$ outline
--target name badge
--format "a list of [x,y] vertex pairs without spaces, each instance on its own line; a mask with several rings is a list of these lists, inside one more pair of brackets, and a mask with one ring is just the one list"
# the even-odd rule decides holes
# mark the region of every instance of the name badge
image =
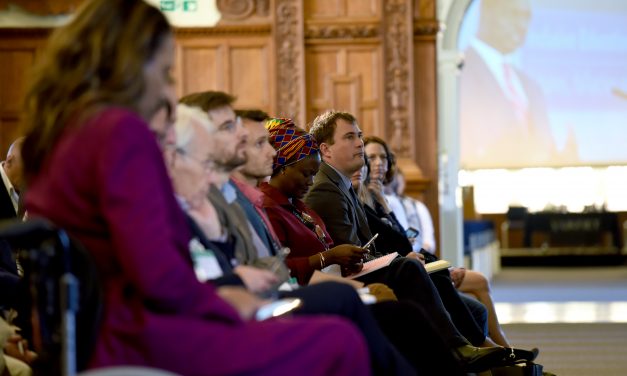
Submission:
[[197,277],[200,282],[204,282],[221,277],[223,273],[215,255],[212,251],[207,249],[194,237],[189,243],[189,247],[194,266],[194,270]]

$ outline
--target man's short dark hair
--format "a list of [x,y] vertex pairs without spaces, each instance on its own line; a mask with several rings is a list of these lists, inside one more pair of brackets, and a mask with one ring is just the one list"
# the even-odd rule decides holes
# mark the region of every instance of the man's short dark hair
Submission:
[[257,109],[245,109],[243,110],[235,110],[236,115],[243,119],[246,119],[258,122],[264,122],[271,117],[265,112],[261,110]]
[[207,112],[225,106],[232,106],[236,99],[236,97],[224,92],[218,91],[207,91],[205,92],[193,93],[180,98],[179,102],[192,107],[198,107]]
[[318,144],[324,143],[332,145],[334,141],[333,140],[336,127],[336,123],[338,119],[342,119],[352,124],[356,123],[356,119],[351,113],[333,110],[329,110],[315,118],[309,130]]

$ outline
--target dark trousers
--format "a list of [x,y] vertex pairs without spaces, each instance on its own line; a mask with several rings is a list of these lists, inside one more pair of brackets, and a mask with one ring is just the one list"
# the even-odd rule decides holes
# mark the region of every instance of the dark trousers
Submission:
[[429,275],[433,283],[436,287],[444,306],[450,315],[452,321],[461,334],[472,344],[476,346],[480,345],[485,341],[486,335],[484,328],[487,328],[487,309],[479,302],[468,297],[461,295],[452,283],[448,270],[443,270]]
[[394,292],[399,300],[408,300],[415,303],[422,308],[431,324],[436,327],[447,345],[451,348],[456,348],[468,344],[468,342],[458,330],[451,320],[450,316],[445,307],[435,286],[421,263],[415,260],[403,257],[399,257],[391,262],[389,266],[359,278],[359,280],[367,284],[378,282],[388,285]]
[[[327,282],[301,288],[291,292],[281,292],[280,297],[295,297],[303,300],[303,306],[294,314],[333,314],[345,317],[351,321],[360,329],[366,340],[370,354],[374,373],[378,375],[414,375],[418,372],[410,364],[388,340],[370,311],[362,302],[354,288],[346,284],[331,282]],[[393,316],[387,316],[393,321]],[[416,341],[421,341],[421,338],[416,338]],[[441,350],[447,353],[448,349]]]
[[370,306],[372,312],[380,327],[388,338],[405,357],[409,360],[420,375],[466,375],[441,335],[439,329],[432,325],[429,317],[419,305],[410,301],[399,301],[378,303]]
[[458,291],[460,297],[465,304],[468,308],[472,316],[482,332],[482,337],[485,341],[485,338],[489,335],[488,328],[488,312],[486,306],[475,298],[466,294],[462,293]]

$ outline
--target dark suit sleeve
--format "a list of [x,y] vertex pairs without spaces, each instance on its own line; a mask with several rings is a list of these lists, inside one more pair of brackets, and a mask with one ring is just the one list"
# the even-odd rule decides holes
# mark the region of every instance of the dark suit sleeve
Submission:
[[326,228],[332,239],[335,245],[348,244],[361,244],[355,229],[355,226],[352,221],[353,216],[351,212],[351,208],[344,195],[335,185],[329,182],[321,182],[320,184],[314,185],[305,199],[305,203],[321,217],[325,224]]
[[186,213],[185,215],[192,234],[200,241],[203,246],[213,252],[223,272],[223,276],[209,281],[216,287],[225,286],[245,286],[240,277],[234,273],[228,258],[232,258],[233,248],[229,243],[214,242],[210,241],[202,231],[193,218]]
[[227,243],[215,242],[208,241],[209,248],[213,251],[223,271],[224,275],[216,279],[209,281],[216,286],[241,286],[246,287],[243,281],[233,270],[229,263],[227,255],[233,253],[232,249],[233,247]]
[[404,256],[413,250],[410,242],[404,233],[398,231],[392,224],[394,223],[395,219],[388,215],[384,216],[390,223],[389,225],[383,221],[371,207],[364,205],[364,207],[370,230],[373,234],[378,233],[379,235],[375,242],[377,250],[385,254],[396,252],[403,256]]

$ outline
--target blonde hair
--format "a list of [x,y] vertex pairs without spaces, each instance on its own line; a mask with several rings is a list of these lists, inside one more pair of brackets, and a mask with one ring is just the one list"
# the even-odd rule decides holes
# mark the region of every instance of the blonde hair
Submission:
[[144,93],[143,69],[146,63],[152,58],[166,36],[171,33],[171,29],[163,14],[157,9],[140,0],[92,0],[84,3],[69,24],[56,30],[52,35],[34,73],[32,82],[26,96],[25,113],[26,139],[22,151],[25,170],[28,176],[35,175],[65,129],[72,124],[80,124],[81,117],[104,106],[115,105],[138,111],[139,102]]
[[364,205],[366,205],[372,208],[374,208],[375,207],[374,202],[374,198],[373,200],[372,194],[368,188],[364,185],[364,181],[362,180],[358,187],[357,192],[356,191],[359,201]]

